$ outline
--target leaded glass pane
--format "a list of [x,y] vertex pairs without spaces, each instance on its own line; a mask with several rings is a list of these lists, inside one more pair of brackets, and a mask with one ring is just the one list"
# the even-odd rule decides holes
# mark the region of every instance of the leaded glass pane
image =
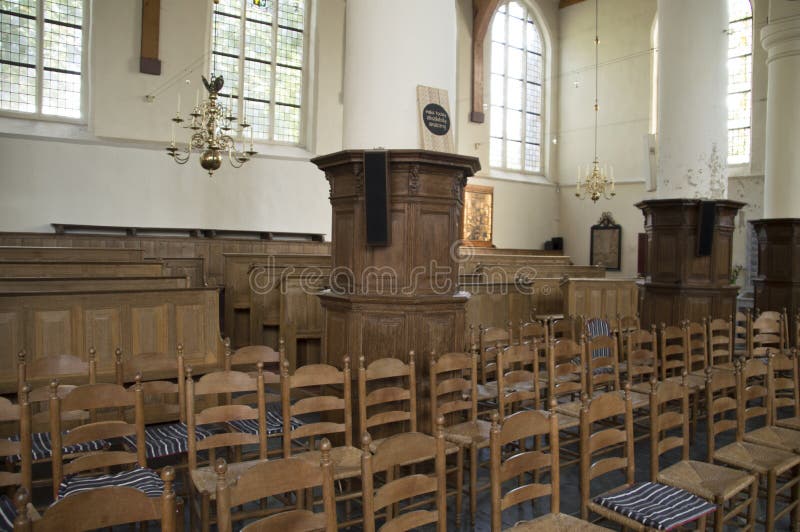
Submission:
[[728,120],[728,128],[732,129],[736,128],[749,127],[751,114],[751,100],[749,91],[748,92],[738,93],[729,94],[727,98]]
[[303,32],[279,28],[278,32],[277,55],[277,63],[292,66],[302,67],[303,59]]
[[522,140],[522,112],[515,110],[507,109],[506,114],[506,138],[510,140],[515,140],[517,141]]
[[526,79],[529,81],[536,82],[541,84],[542,78],[542,55],[529,52],[527,54],[527,74]]
[[491,51],[491,73],[505,74],[505,46],[501,43],[492,42]]
[[503,137],[503,118],[504,110],[502,106],[491,106],[490,111],[490,136],[495,137]]
[[503,167],[503,155],[504,143],[501,138],[496,138],[492,137],[490,140],[490,165],[496,167]]
[[223,93],[228,94],[233,94],[238,95],[239,78],[238,73],[238,59],[222,55],[212,54],[212,60],[211,69],[212,73],[218,76],[222,75],[224,79]]
[[219,14],[215,14],[214,21],[214,51],[239,57],[240,51],[240,18]]
[[69,71],[75,73],[80,73],[82,56],[81,52],[82,30],[56,24],[44,23],[43,52],[43,64],[45,68],[52,68]]
[[504,93],[504,78],[502,75],[492,74],[490,84],[490,88],[491,104],[494,105],[503,106],[505,102]]
[[506,167],[513,170],[521,170],[521,144],[522,143],[510,140],[506,142]]
[[752,53],[752,19],[748,19],[730,23],[729,28],[728,53],[729,57],[735,57]]
[[[302,94],[302,71],[294,69],[278,66],[276,69],[276,85],[275,98],[277,103],[293,104],[299,106],[301,102]],[[276,118],[276,124],[278,124],[277,117]]]
[[279,0],[279,6],[278,21],[279,25],[302,30],[304,29],[304,0]]
[[492,40],[501,43],[505,43],[506,39],[506,33],[505,29],[506,17],[501,13],[496,13],[493,18],[492,25]]
[[752,8],[749,0],[728,0],[729,20],[733,21],[752,17]]
[[538,114],[541,114],[541,109],[542,93],[540,85],[532,83],[527,83],[527,98],[526,109],[530,112]]
[[750,158],[750,143],[751,129],[749,128],[733,129],[728,130],[728,164],[744,164],[748,162]]
[[272,26],[265,24],[254,22],[248,20],[245,29],[245,57],[251,59],[257,59],[262,61],[271,62],[272,58],[272,33],[271,35]]
[[81,74],[70,74],[45,70],[43,74],[42,95],[42,113],[80,119],[81,113]]
[[541,117],[531,113],[526,113],[526,138],[529,142],[539,144],[541,140]]
[[[265,102],[248,100],[245,105],[246,117],[247,123],[251,124],[253,131],[253,137],[256,139],[262,139],[269,138],[269,104]],[[247,140],[249,141],[250,131],[247,131]]]
[[0,0],[0,10],[23,14],[24,15],[29,15],[35,17],[37,14],[37,0]]
[[508,48],[508,69],[507,74],[509,78],[520,80],[524,78],[524,54],[523,50],[512,48]]
[[32,68],[0,63],[0,109],[23,112],[36,112],[36,69]]
[[752,56],[745,56],[731,59],[728,60],[728,92],[735,92],[746,91],[750,90],[752,81]]
[[260,62],[245,60],[245,90],[244,97],[249,98],[266,101],[270,100],[271,89],[270,85],[271,77],[271,65]]
[[83,16],[83,0],[47,0],[44,4],[44,14],[45,20],[54,21],[78,26],[82,26]]
[[295,143],[299,142],[300,114],[300,109],[295,107],[290,107],[282,105],[275,105],[275,124],[274,139],[277,141]]
[[36,64],[37,53],[36,24],[35,20],[4,13],[0,13],[0,37],[2,44],[0,48],[0,60],[32,66]]
[[540,148],[537,144],[527,143],[525,145],[525,170],[531,172],[539,172],[541,168],[540,159]]
[[508,12],[509,16],[521,19],[525,17],[525,12],[523,8],[519,3],[515,1],[511,1],[508,5]]
[[526,27],[526,46],[528,51],[537,53],[538,54],[542,54],[542,41],[538,29],[531,19],[528,19]]
[[251,20],[271,24],[273,19],[274,8],[272,0],[259,0],[260,3],[246,4],[246,16],[248,20]]
[[519,48],[523,48],[524,44],[523,37],[523,29],[524,25],[523,20],[510,16],[508,18],[508,27],[507,44],[512,47]]
[[523,82],[518,80],[508,79],[507,82],[507,95],[506,104],[508,108],[512,109],[521,110],[523,102]]
[[214,5],[215,12],[226,13],[237,17],[241,16],[242,12],[242,0],[220,0],[219,3]]

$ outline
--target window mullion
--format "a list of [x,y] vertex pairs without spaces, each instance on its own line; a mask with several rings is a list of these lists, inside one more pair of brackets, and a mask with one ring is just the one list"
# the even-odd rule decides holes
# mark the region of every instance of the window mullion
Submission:
[[504,64],[503,79],[501,99],[503,112],[503,129],[500,136],[503,140],[503,167],[508,168],[508,160],[509,140],[507,135],[508,129],[508,103],[507,99],[508,89],[508,68],[509,48],[508,44],[509,38],[509,6],[507,1],[506,6],[506,12],[504,15]]
[[272,39],[270,79],[270,101],[268,106],[269,120],[269,124],[267,130],[267,135],[270,140],[275,141],[276,93],[277,67],[278,28],[278,24],[280,5],[280,0],[274,0],[272,26]]
[[[239,83],[237,99],[238,105],[237,111],[235,116],[239,117],[239,124],[247,121],[243,114],[245,97],[245,61],[246,39],[246,26],[247,8],[248,0],[242,0],[240,26],[240,42],[238,63],[239,75]],[[233,110],[228,110],[232,114]]]
[[36,76],[36,114],[43,115],[43,74],[44,70],[43,65],[44,55],[43,51],[44,45],[44,4],[45,0],[39,0],[37,3],[37,20],[36,24],[37,38],[37,53]]

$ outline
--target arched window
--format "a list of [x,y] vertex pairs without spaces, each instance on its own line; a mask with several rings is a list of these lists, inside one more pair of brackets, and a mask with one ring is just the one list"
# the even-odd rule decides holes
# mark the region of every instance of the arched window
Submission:
[[729,13],[728,88],[727,106],[728,110],[728,164],[732,165],[749,163],[751,150],[752,70],[753,37],[752,8],[749,0],[728,0]]
[[0,110],[7,111],[79,119],[83,117],[82,98],[84,52],[84,17],[87,8],[83,0],[28,0],[22,1],[0,2]]
[[533,173],[542,173],[543,97],[544,59],[543,40],[535,22],[526,8],[520,2],[510,1],[498,7],[491,25],[490,112],[490,166],[509,170]]
[[[304,0],[221,0],[214,6],[210,71],[217,75],[223,75],[225,82],[221,94],[226,101],[230,99],[234,115],[241,121],[243,108],[248,123],[252,125],[254,138],[280,143],[301,144],[302,129],[304,86],[304,61],[306,41],[306,5]],[[241,86],[242,78],[246,82]]]

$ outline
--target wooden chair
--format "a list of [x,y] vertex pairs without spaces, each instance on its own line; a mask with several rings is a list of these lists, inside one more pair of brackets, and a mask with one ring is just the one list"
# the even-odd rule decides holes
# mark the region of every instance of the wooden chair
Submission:
[[[320,463],[316,464],[296,457],[277,459],[258,463],[243,471],[233,483],[229,482],[228,465],[223,458],[218,459],[215,468],[217,476],[216,497],[218,528],[219,532],[231,532],[233,528],[232,509],[253,501],[258,501],[292,492],[301,492],[319,487],[322,492],[323,512],[315,513],[312,508],[291,507],[250,523],[242,528],[242,532],[255,532],[277,530],[304,532],[323,530],[327,532],[334,532],[338,529],[334,493],[333,468],[330,455],[331,445],[327,439],[322,439],[320,446]],[[240,511],[236,519],[246,519],[248,515]]]
[[[148,469],[144,441],[144,403],[143,394],[140,384],[130,391],[117,384],[105,383],[78,385],[62,398],[57,395],[54,382],[50,406],[53,449],[52,467],[53,471],[53,499],[57,501],[87,489],[114,486],[133,486],[153,497],[160,496],[164,485],[155,471]],[[124,410],[133,408],[135,421],[131,423],[120,419],[95,421],[74,428],[68,432],[64,431],[61,413],[75,411],[96,411],[101,409]],[[111,449],[85,453],[72,457],[64,455],[62,447],[100,440],[110,441],[130,436],[136,437],[137,451]],[[108,473],[109,468],[119,468],[120,472]],[[99,469],[107,472],[101,475],[96,474]]]
[[523,408],[539,408],[540,395],[539,372],[539,361],[537,355],[536,342],[527,344],[514,345],[498,351],[497,360],[498,368],[502,368],[498,372],[498,410],[501,417]]
[[[740,385],[741,361],[735,360],[733,372],[725,371],[712,372],[711,368],[707,368],[706,398],[707,410],[707,436],[708,462],[713,463],[719,462],[757,475],[759,480],[759,496],[766,500],[766,530],[773,530],[777,520],[791,512],[796,517],[800,509],[798,498],[800,491],[800,457],[792,453],[744,441],[744,406],[740,401],[743,392]],[[734,432],[734,442],[717,449],[716,442],[718,435]],[[778,496],[788,495],[790,502],[781,509],[777,510]]]
[[[665,529],[699,520],[698,529],[705,529],[705,515],[714,511],[715,506],[684,490],[652,482],[634,483],[634,458],[633,421],[632,405],[629,393],[630,389],[627,385],[625,396],[615,393],[607,393],[588,400],[581,411],[580,424],[581,452],[580,469],[581,518],[588,520],[591,512],[625,527],[639,531],[650,530],[656,528]],[[625,481],[618,487],[591,498],[591,480],[618,470],[624,473]],[[623,428],[604,428],[596,423],[613,421],[623,417]],[[622,445],[621,457],[612,451]]]
[[[27,353],[24,349],[18,353],[17,374],[18,390],[27,383],[39,381],[43,383],[38,388],[48,388],[50,380],[57,379],[63,383],[77,384],[96,383],[96,349],[89,347],[87,361],[76,356],[67,354],[52,355],[41,357],[31,361],[27,361]],[[31,390],[37,390],[36,385]]]
[[138,522],[159,521],[161,530],[165,532],[173,532],[182,528],[182,513],[177,510],[175,493],[173,488],[174,472],[171,467],[166,467],[161,473],[159,480],[163,487],[157,496],[151,496],[136,488],[127,486],[111,486],[94,488],[73,494],[57,501],[40,516],[31,509],[29,491],[23,488],[18,491],[15,497],[17,516],[14,526],[15,532],[80,532]]
[[[0,397],[0,423],[14,424],[13,432],[20,436],[14,440],[0,439],[0,457],[4,457],[13,465],[0,473],[0,487],[18,486],[30,493],[32,489],[31,407],[27,396],[31,386],[23,386],[19,398],[19,404],[14,404],[8,399]],[[11,529],[17,514],[14,504],[10,498],[4,494],[0,496],[0,528],[7,530]]]
[[734,354],[737,356],[744,356],[747,352],[749,348],[752,316],[749,311],[745,312],[737,311],[735,317],[733,333],[734,339]]
[[781,331],[780,335],[782,338],[781,350],[786,350],[789,346],[789,323],[787,310],[785,306],[781,311],[761,311],[756,308],[756,315],[758,319],[763,317],[780,323]]
[[627,374],[627,363],[623,356],[622,356],[625,352],[626,343],[629,333],[641,329],[640,319],[638,313],[631,316],[624,316],[617,314],[616,318],[613,322],[613,325],[617,333],[619,342],[618,351],[620,355],[620,373]]
[[[381,441],[372,453],[370,449],[372,443],[369,433],[365,433],[362,442],[361,474],[363,485],[364,532],[374,532],[376,528],[376,519],[381,518],[385,521],[380,530],[406,531],[415,530],[425,525],[435,524],[438,532],[447,532],[446,474],[444,428],[444,416],[439,416],[436,421],[435,436],[414,432],[396,434]],[[431,476],[419,473],[399,475],[400,468],[409,464],[416,465],[432,459],[434,472]],[[435,510],[417,509],[418,505],[411,502],[418,497],[433,497]],[[375,474],[385,473],[385,483],[375,489]]]
[[[281,377],[282,416],[284,421],[283,438],[283,458],[294,456],[314,464],[319,463],[321,457],[317,442],[322,437],[338,437],[343,443],[332,448],[330,453],[334,478],[338,481],[345,481],[343,491],[335,497],[337,501],[348,501],[360,497],[360,492],[353,490],[350,481],[360,475],[361,450],[353,446],[351,375],[349,357],[345,357],[342,371],[328,364],[312,364],[299,367],[290,375],[288,360],[284,360]],[[304,447],[298,454],[293,442],[303,442]],[[294,402],[289,398],[298,394],[306,396]],[[290,422],[295,417],[302,423],[295,426]],[[339,526],[349,525],[340,521]]]
[[498,351],[512,344],[512,328],[510,321],[506,329],[495,327],[486,327],[480,326],[479,347],[480,360],[479,365],[480,378],[477,391],[479,415],[483,415],[497,408],[497,374],[498,370],[496,359]]
[[783,352],[785,343],[783,332],[782,320],[779,314],[777,319],[773,318],[771,313],[763,313],[757,319],[753,320],[750,326],[749,341],[747,357],[767,357],[769,350]]
[[[737,470],[706,462],[689,459],[689,388],[686,382],[672,381],[657,382],[653,379],[651,383],[650,406],[650,480],[683,489],[715,504],[714,523],[714,532],[723,532],[726,523],[730,524],[740,516],[746,517],[747,526],[738,530],[753,530],[757,511],[758,485],[756,476]],[[680,449],[680,460],[661,470],[659,464],[661,456],[675,449]]]
[[735,331],[732,319],[730,317],[726,320],[719,318],[707,320],[708,356],[707,365],[715,367],[723,367],[732,369],[733,365]]
[[[267,458],[267,443],[265,413],[263,367],[258,364],[259,373],[254,376],[239,371],[219,371],[205,374],[195,382],[191,367],[186,368],[188,454],[188,464],[191,481],[189,487],[189,518],[193,529],[198,520],[203,532],[207,531],[214,519],[211,514],[211,501],[216,497],[217,475],[213,466],[199,466],[199,454],[204,451],[208,453],[209,464],[215,464],[216,450],[227,448],[241,449],[245,445],[256,445],[258,449],[258,459],[228,464],[227,479],[231,483],[243,472],[258,462]],[[258,396],[257,407],[241,404],[218,404],[220,398],[232,394],[255,392]],[[197,429],[200,425],[210,430],[213,434],[201,439],[197,438]],[[258,426],[256,435],[247,429],[247,420],[256,422]],[[202,409],[198,404],[205,404]]]
[[551,337],[551,343],[547,352],[547,370],[539,379],[545,383],[547,390],[546,398],[551,405],[555,401],[555,411],[559,413],[558,420],[560,425],[559,429],[565,432],[559,440],[562,454],[569,454],[571,458],[567,460],[559,460],[562,466],[573,464],[578,460],[578,454],[573,448],[578,441],[578,434],[574,431],[579,425],[578,412],[579,408],[575,402],[587,392],[586,375],[586,362],[585,346],[582,340],[579,344],[568,339],[555,341]]
[[[456,444],[469,451],[470,479],[470,523],[474,526],[477,510],[477,495],[478,491],[477,472],[479,465],[479,450],[488,447],[490,423],[477,417],[477,368],[478,358],[477,354],[463,353],[447,353],[437,357],[435,353],[431,352],[429,369],[430,387],[430,402],[431,430],[435,432],[435,420],[441,415],[445,415],[449,425],[444,427],[444,439]],[[480,487],[485,489],[488,485]]]
[[662,322],[659,333],[660,378],[660,380],[665,380],[670,377],[680,377],[685,371],[689,371],[687,364],[687,351],[685,330],[681,327],[673,326],[667,326]]
[[[775,354],[772,358],[773,375],[772,390],[772,422],[777,426],[800,431],[800,367],[798,367],[798,353],[795,348],[787,353]],[[790,416],[781,416],[786,409],[790,412]]]
[[[525,502],[550,495],[550,513],[528,521],[521,522],[509,529],[516,532],[531,531],[556,532],[587,531],[601,531],[606,529],[560,512],[559,430],[557,414],[533,410],[517,412],[507,417],[499,425],[499,416],[494,416],[490,432],[492,532],[501,532],[502,528],[502,512]],[[550,443],[550,454],[537,450],[526,450],[529,438],[534,440],[548,435]],[[542,471],[550,469],[550,484],[540,482]],[[503,458],[503,449],[510,447],[523,450]],[[518,480],[510,490],[503,492],[503,485],[514,479]],[[526,474],[531,474],[531,482],[524,483]]]
[[[773,367],[774,354],[770,353],[769,358],[765,361],[761,359],[747,359],[742,364],[740,375],[740,397],[744,404],[742,406],[741,422],[744,432],[743,437],[744,441],[768,447],[774,447],[800,455],[800,432],[787,428],[773,425],[775,378]],[[761,427],[748,430],[759,418]]]
[[547,321],[548,329],[548,339],[553,339],[557,340],[562,339],[577,340],[579,336],[578,331],[583,330],[579,323],[580,318],[575,316],[565,316],[564,318],[556,319],[550,319]]
[[630,332],[627,338],[625,359],[627,372],[627,381],[631,383],[631,390],[643,393],[649,393],[649,382],[654,376],[658,379],[658,339],[655,325],[652,325],[650,331],[641,329]]
[[690,374],[695,371],[704,369],[708,362],[708,351],[707,331],[708,329],[705,317],[701,323],[688,321],[684,325],[685,335],[685,339],[684,343],[687,354],[687,372]]
[[522,344],[528,344],[535,341],[540,345],[547,345],[549,339],[548,336],[548,329],[546,325],[540,321],[537,320],[528,322],[524,322],[521,318],[519,322],[517,343]]

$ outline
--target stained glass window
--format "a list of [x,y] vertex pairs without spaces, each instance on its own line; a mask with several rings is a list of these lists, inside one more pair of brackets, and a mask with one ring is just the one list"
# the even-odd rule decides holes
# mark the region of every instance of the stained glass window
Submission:
[[490,108],[489,112],[490,132],[490,166],[511,170],[534,173],[542,173],[542,131],[544,55],[542,38],[536,23],[520,2],[510,1],[500,6],[495,13],[491,26],[490,77]]
[[82,105],[83,21],[85,10],[84,0],[0,0],[0,110],[80,119],[82,115]]
[[252,125],[255,138],[279,143],[300,144],[302,124],[306,14],[305,0],[221,0],[214,7],[212,39],[211,72],[223,76],[225,81],[221,94],[225,102],[230,101],[234,116],[245,119]]
[[728,95],[727,99],[728,117],[728,165],[745,164],[750,161],[751,143],[752,76],[753,25],[752,8],[749,0],[728,0],[729,16],[728,67]]

